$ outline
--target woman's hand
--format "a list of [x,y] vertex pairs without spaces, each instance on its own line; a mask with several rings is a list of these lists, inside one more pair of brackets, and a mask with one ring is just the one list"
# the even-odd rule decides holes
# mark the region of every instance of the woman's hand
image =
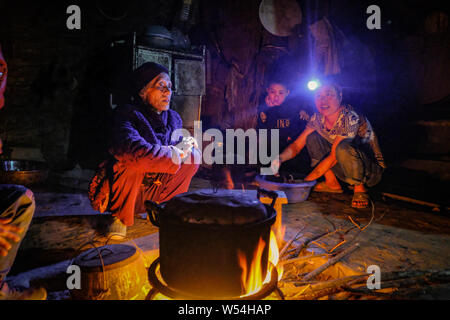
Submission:
[[192,148],[197,148],[198,150],[198,144],[195,138],[191,137],[184,137],[182,141],[175,146],[177,148],[182,151],[180,155],[182,159],[186,158],[192,151]]
[[189,136],[191,137],[183,138],[185,139],[187,143],[191,144],[193,147],[198,149],[198,144],[197,140],[193,137]]
[[20,241],[20,235],[23,231],[23,229],[16,226],[9,224],[13,220],[11,219],[0,219],[0,256],[7,256],[8,253],[11,248],[11,244],[9,243],[8,239],[13,241],[16,242]]
[[271,169],[273,173],[275,176],[279,176],[279,175],[278,171],[281,165],[281,162],[279,158],[276,158],[271,161]]

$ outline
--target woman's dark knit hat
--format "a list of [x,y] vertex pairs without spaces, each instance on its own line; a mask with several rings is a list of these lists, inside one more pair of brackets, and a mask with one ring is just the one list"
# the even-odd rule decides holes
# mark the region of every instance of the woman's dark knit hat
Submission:
[[148,62],[143,64],[134,71],[132,77],[134,81],[134,90],[137,95],[149,82],[150,82],[157,76],[161,73],[165,73],[169,74],[168,69],[161,65],[153,62]]

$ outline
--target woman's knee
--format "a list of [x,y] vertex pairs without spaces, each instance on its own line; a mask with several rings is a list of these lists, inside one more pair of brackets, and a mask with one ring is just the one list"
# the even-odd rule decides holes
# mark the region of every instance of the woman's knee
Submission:
[[337,146],[335,150],[335,156],[338,163],[346,163],[350,161],[354,160],[356,154],[355,149],[352,145],[350,139],[343,139]]
[[331,149],[331,144],[317,132],[313,132],[307,136],[306,141],[306,147],[308,152],[311,159],[311,167],[315,166],[325,157],[330,153]]
[[314,131],[307,136],[306,141],[306,146],[309,148],[317,145],[321,139],[325,139],[321,136],[315,131]]
[[14,212],[13,213],[13,223],[29,223],[34,215],[35,209],[35,200],[33,192],[29,189],[25,187],[17,184],[14,188],[14,203],[12,207]]
[[24,186],[20,185],[6,185],[6,194],[5,198],[10,199],[14,202],[21,201],[29,202],[34,204],[35,203],[34,196],[33,192],[31,190]]

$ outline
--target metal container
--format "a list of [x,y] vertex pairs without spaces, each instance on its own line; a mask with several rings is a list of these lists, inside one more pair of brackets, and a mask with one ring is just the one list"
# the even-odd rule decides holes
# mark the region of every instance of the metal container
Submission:
[[44,162],[33,161],[23,160],[4,160],[0,162],[0,184],[15,184],[27,186],[44,182],[48,175],[48,169]]
[[316,183],[316,181],[299,181],[296,183],[287,183],[272,181],[267,180],[266,176],[257,175],[255,178],[255,182],[262,188],[273,191],[282,191],[285,193],[289,203],[296,203],[304,201],[308,198],[312,188]]
[[79,266],[81,273],[80,289],[74,288],[69,291],[73,299],[82,300],[144,300],[150,288],[147,279],[147,272],[143,258],[139,251],[135,247],[122,244],[114,244],[91,249],[84,252],[74,259],[73,264]]
[[[160,228],[159,233],[160,255],[160,270],[162,278],[173,289],[193,295],[206,298],[225,298],[241,296],[244,292],[241,284],[242,270],[238,260],[238,252],[244,253],[248,264],[251,260],[261,238],[266,244],[264,248],[261,260],[261,266],[264,277],[267,272],[267,268],[271,227],[276,218],[276,212],[273,206],[276,199],[276,193],[268,193],[274,198],[271,206],[259,203],[262,210],[261,215],[245,206],[239,207],[239,200],[243,195],[235,195],[228,207],[226,199],[231,196],[224,190],[220,190],[216,193],[200,190],[179,195],[170,200],[164,207],[150,201],[145,201],[151,222]],[[233,219],[221,218],[221,212],[228,210],[237,212],[242,209],[242,218]],[[180,207],[180,203],[185,203],[184,208]],[[183,213],[177,212],[177,206]]]
[[145,45],[155,48],[170,48],[173,43],[173,36],[165,27],[157,25],[152,25],[147,27],[144,33],[142,40]]

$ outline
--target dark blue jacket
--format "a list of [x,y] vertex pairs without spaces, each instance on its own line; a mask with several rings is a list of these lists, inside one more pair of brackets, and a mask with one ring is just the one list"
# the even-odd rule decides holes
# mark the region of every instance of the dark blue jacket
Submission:
[[125,165],[130,166],[141,172],[166,173],[176,173],[181,166],[172,161],[172,151],[169,146],[177,144],[180,140],[180,135],[172,139],[172,133],[177,129],[182,128],[182,122],[181,118],[177,112],[170,109],[159,114],[155,112],[149,106],[139,103],[135,105],[129,105],[120,106],[115,110],[114,121],[112,131],[112,142],[109,151],[117,160],[123,162]]
[[[278,129],[280,137],[280,153],[299,136],[306,126],[307,121],[300,119],[300,108],[290,100],[286,100],[281,106],[268,107],[264,104],[258,108],[258,116],[257,129],[268,129],[269,132],[272,129]],[[261,116],[261,112],[264,112],[267,118],[265,122],[262,121]]]

